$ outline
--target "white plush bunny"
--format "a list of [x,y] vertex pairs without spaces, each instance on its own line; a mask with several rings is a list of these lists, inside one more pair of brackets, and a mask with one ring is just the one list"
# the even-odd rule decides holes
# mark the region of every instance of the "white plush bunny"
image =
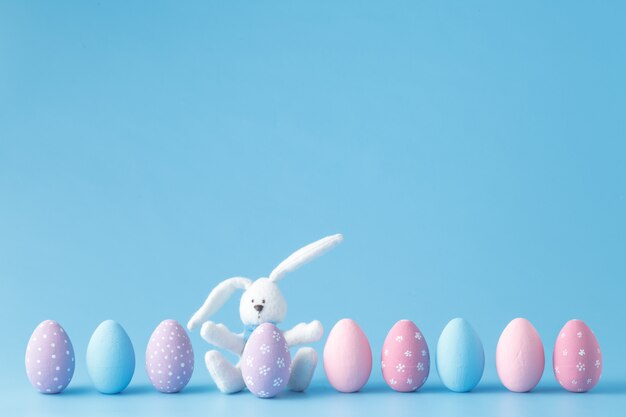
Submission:
[[[276,283],[287,274],[327,251],[343,240],[341,233],[319,240],[304,247],[295,252],[276,267],[267,278],[260,278],[255,281],[241,277],[233,277],[221,282],[211,292],[202,306],[189,321],[187,327],[191,330],[202,324],[201,335],[208,343],[232,352],[240,357],[250,334],[258,325],[268,322],[277,324],[284,319],[287,309],[287,304]],[[245,386],[239,364],[233,366],[217,349],[206,352],[205,359],[206,365],[218,388],[224,393],[234,393],[242,390]],[[292,362],[292,368],[288,387],[295,391],[303,391],[308,387],[317,363],[317,353],[311,347],[305,347],[298,350]],[[239,289],[244,290],[240,303],[240,317],[245,327],[244,333],[236,334],[231,332],[225,325],[206,320],[222,307],[232,294]],[[319,341],[323,334],[322,324],[315,320],[309,323],[301,323],[283,333],[289,347]]]

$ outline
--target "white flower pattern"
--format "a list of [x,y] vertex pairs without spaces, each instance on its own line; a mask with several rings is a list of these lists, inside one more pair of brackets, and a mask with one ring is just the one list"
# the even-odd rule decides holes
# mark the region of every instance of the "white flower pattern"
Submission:
[[[419,388],[423,384],[426,379],[427,374],[426,372],[428,353],[423,336],[419,330],[415,326],[412,330],[395,332],[389,335],[384,347],[382,351],[381,366],[385,380],[388,385],[399,391],[413,391]],[[420,370],[419,378],[417,377]]]
[[579,392],[583,392],[588,390],[594,386],[598,379],[601,366],[601,356],[598,346],[592,331],[583,323],[579,322],[569,323],[565,325],[568,330],[560,332],[555,348],[558,355],[555,359],[556,365],[553,369],[558,382],[569,391]]
[[276,363],[278,368],[283,368],[285,366],[285,362],[283,357],[278,357]]

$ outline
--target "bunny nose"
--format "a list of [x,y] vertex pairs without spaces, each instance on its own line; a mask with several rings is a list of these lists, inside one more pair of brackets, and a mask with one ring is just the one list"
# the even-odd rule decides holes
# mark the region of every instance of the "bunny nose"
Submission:
[[254,308],[256,311],[260,313],[263,310],[264,306],[262,305],[255,305]]

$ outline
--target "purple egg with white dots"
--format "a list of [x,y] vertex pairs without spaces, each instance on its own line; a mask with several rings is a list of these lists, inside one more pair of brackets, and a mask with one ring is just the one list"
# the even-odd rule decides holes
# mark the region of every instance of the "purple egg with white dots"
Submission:
[[31,336],[26,349],[25,362],[27,377],[34,388],[45,394],[56,394],[62,392],[69,384],[73,376],[75,368],[75,360],[73,347],[69,337],[63,328],[54,320],[45,320],[37,326]]
[[152,333],[146,351],[146,371],[153,386],[162,393],[175,393],[181,391],[188,383],[192,375],[194,367],[194,356],[191,342],[184,328],[175,320],[169,319],[161,322]]
[[291,367],[291,358],[289,348],[282,332],[274,325],[270,323],[263,323],[252,332],[245,346],[240,365],[246,387],[255,395],[262,398],[270,398],[275,396],[285,388],[289,380]]

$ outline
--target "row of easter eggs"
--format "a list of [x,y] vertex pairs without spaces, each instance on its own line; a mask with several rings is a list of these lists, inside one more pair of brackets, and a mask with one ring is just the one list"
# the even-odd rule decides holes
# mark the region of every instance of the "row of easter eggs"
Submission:
[[[529,392],[537,385],[544,371],[545,361],[543,344],[537,331],[529,321],[523,318],[516,318],[508,324],[500,336],[496,350],[496,370],[501,381],[506,388],[514,392]],[[562,387],[571,392],[584,392],[593,388],[599,380],[602,370],[602,355],[597,339],[589,327],[582,320],[569,320],[558,334],[553,353],[553,369],[556,379]],[[437,343],[436,369],[443,384],[453,392],[467,392],[476,387],[482,377],[485,362],[483,346],[479,336],[467,321],[461,318],[455,318],[449,322],[443,330]],[[400,320],[390,330],[384,342],[381,357],[382,374],[387,384],[396,391],[409,392],[419,389],[428,378],[430,367],[430,358],[428,346],[420,330],[411,320]],[[324,368],[329,381],[334,388],[342,392],[356,392],[366,384],[372,370],[372,353],[367,337],[352,319],[342,319],[334,326],[329,335],[324,350]]]
[[[63,327],[53,320],[47,320],[37,325],[27,345],[25,361],[27,377],[34,388],[43,393],[55,394],[64,390],[71,381],[75,367],[74,350],[70,339]],[[87,370],[92,381],[97,390],[105,394],[115,394],[124,390],[131,381],[135,368],[135,354],[132,343],[126,332],[120,324],[112,320],[108,320],[101,323],[93,333],[88,344],[86,356]],[[152,333],[146,351],[146,371],[153,386],[161,392],[172,393],[180,391],[190,380],[194,367],[194,358],[192,346],[187,333],[176,320],[163,320]]]
[[[543,344],[537,332],[527,319],[517,318],[507,325],[500,337],[496,351],[496,368],[503,385],[513,392],[525,392],[534,389],[543,374],[545,363]],[[73,375],[75,363],[72,344],[65,330],[56,322],[47,319],[37,327],[29,340],[26,353],[26,371],[31,384],[42,393],[59,393],[68,385]],[[242,374],[247,388],[258,397],[272,397],[279,393],[288,383],[291,357],[281,331],[271,323],[264,323],[252,333],[242,355]],[[372,352],[366,335],[352,319],[343,319],[336,324],[328,335],[323,354],[324,369],[331,385],[340,392],[356,392],[368,382],[372,367]],[[393,390],[404,392],[416,391],[426,382],[430,369],[430,353],[425,338],[417,326],[409,320],[401,320],[394,325],[385,339],[381,356],[381,366],[384,379]],[[484,368],[484,350],[479,337],[466,320],[458,318],[449,322],[442,332],[437,345],[436,367],[442,383],[452,391],[465,392],[472,390],[481,380]],[[159,392],[174,393],[184,388],[192,376],[194,365],[193,348],[186,332],[176,320],[165,320],[159,324],[152,334],[146,350],[146,371],[152,384]],[[122,392],[129,384],[135,370],[135,353],[129,337],[118,323],[108,320],[99,325],[89,341],[86,358],[88,372],[96,388],[103,393],[112,394]],[[597,384],[602,368],[602,356],[597,340],[587,325],[579,320],[570,320],[560,331],[553,354],[554,373],[558,381],[565,389],[575,392],[587,391]]]

